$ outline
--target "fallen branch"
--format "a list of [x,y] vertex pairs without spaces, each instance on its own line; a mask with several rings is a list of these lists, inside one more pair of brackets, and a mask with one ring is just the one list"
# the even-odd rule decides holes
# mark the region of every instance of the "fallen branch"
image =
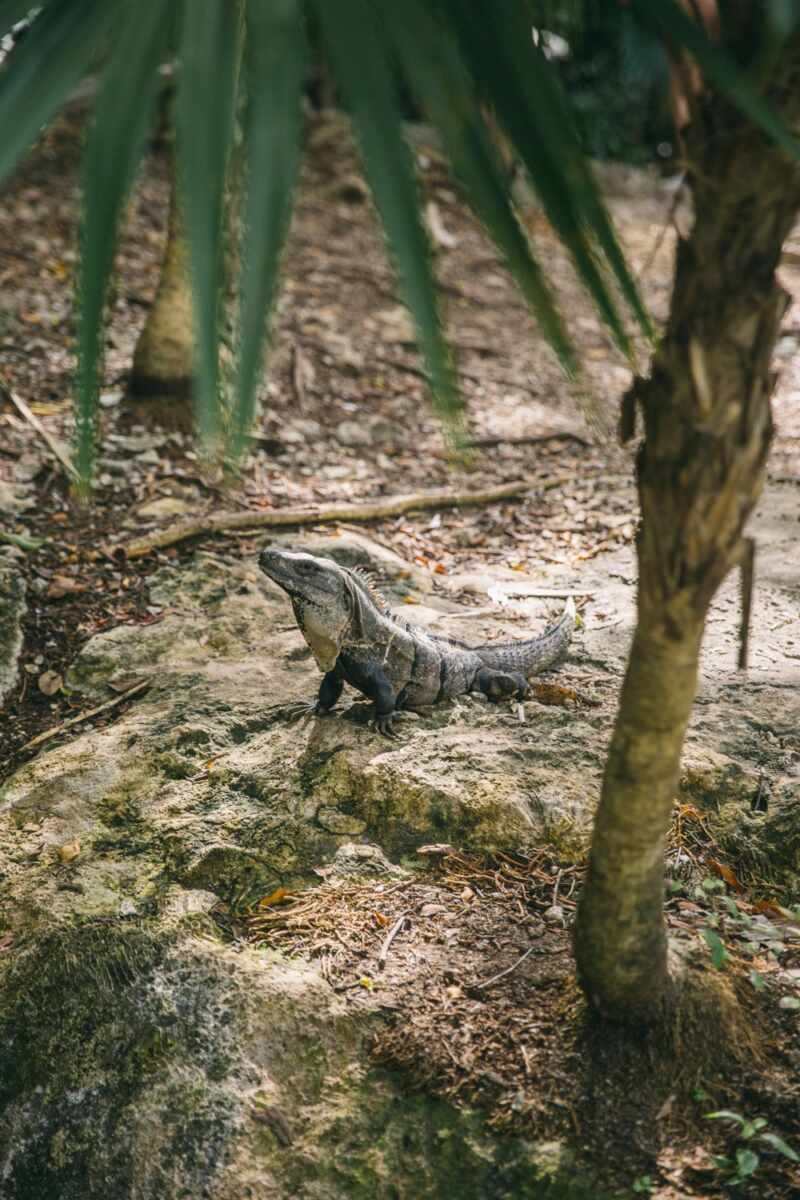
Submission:
[[520,964],[526,960],[536,947],[532,946],[509,967],[484,981],[476,983],[472,986],[476,989],[484,989],[512,973]]
[[37,736],[23,745],[21,749],[23,752],[31,749],[57,736],[64,731],[78,724],[94,717],[117,706],[126,700],[141,692],[150,686],[151,680],[144,680],[114,698],[63,722]]
[[487,436],[468,439],[467,445],[472,448],[490,448],[504,445],[519,446],[546,443],[551,441],[564,440],[572,441],[586,447],[592,445],[588,439],[577,433],[566,431],[526,436]]
[[8,388],[3,388],[3,395],[9,399],[23,417],[39,435],[46,444],[52,453],[65,469],[71,480],[77,478],[77,471],[68,456],[59,444],[44,427],[38,418],[21,398],[17,396]]
[[181,523],[176,523],[131,541],[121,547],[129,559],[141,557],[153,551],[202,534],[324,523],[384,519],[419,510],[482,505],[517,497],[534,489],[549,490],[574,480],[574,473],[545,480],[522,480],[474,492],[453,491],[446,489],[413,493],[361,502],[335,504],[328,507],[305,507],[277,509],[259,512],[220,513]]
[[385,966],[389,951],[393,942],[405,925],[408,915],[404,913],[395,921],[384,940],[379,953],[378,960],[378,969],[383,970]]

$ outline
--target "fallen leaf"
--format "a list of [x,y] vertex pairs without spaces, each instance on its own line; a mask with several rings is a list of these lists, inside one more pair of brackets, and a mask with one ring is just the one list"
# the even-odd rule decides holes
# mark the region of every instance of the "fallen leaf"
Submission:
[[375,911],[373,914],[376,923],[380,926],[385,926],[390,924],[390,918],[378,911]]
[[532,691],[533,696],[540,704],[552,706],[567,706],[578,701],[578,695],[573,689],[554,683],[542,683],[534,684]]
[[714,859],[709,859],[709,867],[716,873],[731,887],[739,893],[744,890],[731,868],[726,865]]
[[46,696],[51,696],[60,691],[64,681],[59,673],[52,671],[46,671],[39,676],[38,683],[39,690]]
[[283,887],[278,887],[271,893],[259,901],[259,907],[262,908],[276,905],[285,902],[292,897],[292,893]]
[[458,238],[445,227],[439,208],[435,201],[429,201],[425,208],[425,215],[428,227],[434,242],[442,248],[450,249],[458,246]]
[[369,976],[364,976],[359,979],[359,986],[366,990],[370,991],[374,990],[374,982]]
[[754,905],[755,911],[761,914],[783,917],[791,915],[773,900],[763,899],[758,901]]
[[54,574],[51,579],[45,594],[46,598],[51,599],[57,599],[69,595],[79,594],[87,591],[87,585],[79,580],[70,576],[58,574]]
[[68,863],[77,858],[81,850],[81,843],[77,838],[69,842],[63,844],[59,847],[57,852],[59,858],[62,863]]

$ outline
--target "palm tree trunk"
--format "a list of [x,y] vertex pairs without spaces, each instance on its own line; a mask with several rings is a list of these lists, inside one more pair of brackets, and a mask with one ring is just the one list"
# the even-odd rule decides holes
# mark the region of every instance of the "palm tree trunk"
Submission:
[[[696,221],[688,240],[679,243],[670,319],[648,380],[638,379],[623,403],[623,428],[630,437],[638,408],[644,419],[644,438],[636,464],[640,502],[638,622],[607,762],[585,886],[578,913],[575,942],[579,979],[593,1007],[609,1017],[630,1021],[657,1017],[668,994],[667,945],[663,917],[663,851],[677,785],[681,750],[695,692],[699,650],[707,608],[723,577],[745,557],[744,527],[761,491],[772,430],[770,398],[775,383],[770,361],[787,299],[775,275],[783,243],[800,209],[800,167],[719,97],[701,99],[687,142]],[[770,98],[790,125],[800,116],[800,41],[794,38],[773,75]]]
[[191,398],[194,346],[192,296],[189,273],[188,248],[182,228],[176,176],[173,171],[166,248],[157,292],[135,350],[129,385],[129,397],[140,408],[145,400],[150,418],[162,424],[189,429],[192,422]]

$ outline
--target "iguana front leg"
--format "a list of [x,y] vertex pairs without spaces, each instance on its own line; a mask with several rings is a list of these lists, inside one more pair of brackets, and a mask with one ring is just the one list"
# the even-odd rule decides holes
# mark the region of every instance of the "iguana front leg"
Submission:
[[385,736],[394,736],[392,725],[393,717],[397,708],[397,695],[381,662],[377,661],[366,662],[343,652],[337,664],[346,682],[375,703],[375,728]]
[[331,711],[341,696],[344,684],[344,678],[338,666],[325,674],[320,686],[316,703],[313,707],[313,712],[318,715],[324,715]]

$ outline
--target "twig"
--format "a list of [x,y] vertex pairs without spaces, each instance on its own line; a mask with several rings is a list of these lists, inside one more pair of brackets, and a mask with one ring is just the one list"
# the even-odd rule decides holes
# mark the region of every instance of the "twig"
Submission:
[[3,387],[2,394],[7,397],[25,419],[44,441],[52,453],[62,465],[71,479],[77,478],[77,472],[68,456],[58,443],[49,433],[23,400],[17,396],[9,389]]
[[151,684],[151,680],[144,680],[109,701],[69,719],[37,736],[22,746],[21,750],[26,751],[33,748],[58,735],[64,731],[80,723],[96,716],[117,706],[126,700],[148,688]]
[[512,581],[504,582],[496,586],[497,595],[502,592],[507,597],[514,596],[518,598],[552,598],[593,597],[596,592],[577,589],[549,589],[545,588],[535,589],[529,589],[524,583],[516,584]]
[[121,546],[128,558],[136,558],[200,534],[345,521],[367,521],[397,516],[416,510],[482,505],[517,497],[537,488],[549,490],[574,479],[573,473],[546,480],[522,480],[475,492],[463,492],[444,489],[413,493],[363,502],[334,504],[329,507],[307,507],[276,509],[259,512],[218,513],[183,523],[175,523],[163,529],[133,540]]
[[473,985],[473,987],[481,989],[486,988],[512,973],[533,951],[535,948],[532,944],[524,954],[509,967],[486,980]]
[[306,380],[309,369],[309,365],[298,342],[294,342],[292,347],[291,368],[291,380],[294,394],[299,410],[302,414],[306,407]]
[[384,969],[389,951],[393,942],[402,929],[407,919],[407,914],[403,913],[394,923],[383,942],[378,957],[378,970]]
[[741,614],[739,635],[740,641],[739,649],[738,666],[739,670],[746,670],[748,661],[749,637],[754,578],[755,556],[755,538],[744,538],[743,543],[740,564],[741,592]]
[[[492,384],[518,389],[534,396],[541,394],[535,387],[510,377],[493,374],[480,373],[471,371],[459,364],[457,370],[458,376],[480,385]],[[422,368],[387,355],[371,354],[370,362],[388,366],[427,381],[428,377],[426,371]]]
[[515,446],[539,444],[559,440],[568,440],[587,447],[591,445],[590,441],[582,435],[572,432],[565,431],[546,434],[523,436],[487,436],[468,439],[467,445],[474,448],[489,448],[504,445],[511,445]]

